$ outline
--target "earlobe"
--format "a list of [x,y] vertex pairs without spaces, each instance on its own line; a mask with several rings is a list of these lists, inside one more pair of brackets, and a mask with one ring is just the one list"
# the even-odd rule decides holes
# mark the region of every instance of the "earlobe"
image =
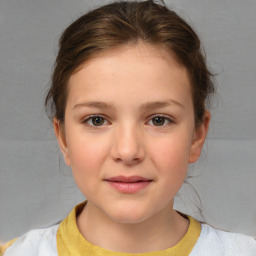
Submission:
[[204,119],[202,123],[199,127],[197,127],[194,133],[193,140],[191,147],[190,155],[189,159],[189,163],[193,163],[197,161],[200,156],[205,140],[208,132],[210,120],[210,113],[209,111],[205,111],[205,114]]
[[64,129],[63,125],[59,123],[61,122],[55,118],[54,117],[53,122],[54,129],[55,135],[56,137],[63,155],[65,161],[68,166],[70,166],[70,162],[68,149],[65,136]]

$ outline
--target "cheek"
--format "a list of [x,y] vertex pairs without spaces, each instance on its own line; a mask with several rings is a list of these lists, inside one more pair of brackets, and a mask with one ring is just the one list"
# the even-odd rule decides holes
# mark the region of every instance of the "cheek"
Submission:
[[161,145],[157,145],[155,149],[158,153],[154,160],[154,164],[158,171],[158,190],[162,198],[169,199],[174,197],[179,190],[183,184],[187,174],[188,166],[188,149],[185,147],[181,147],[181,144],[171,143],[162,143]]
[[103,163],[106,156],[106,151],[103,144],[95,141],[88,138],[81,138],[77,139],[73,137],[68,146],[70,162],[71,167],[73,176],[76,183],[81,192],[83,193],[86,198],[90,198],[92,192],[97,185],[99,180],[101,176],[101,168]]
[[182,136],[178,136],[167,138],[160,140],[156,143],[152,143],[151,148],[151,154],[152,160],[156,167],[159,171],[159,175],[167,175],[173,178],[176,177],[185,177],[187,172],[190,152],[190,146],[189,139],[184,135]]
[[[107,149],[105,144],[101,141],[95,140],[92,138],[85,136],[73,136],[69,138],[67,138],[67,139],[69,155],[71,166],[73,172],[94,172],[97,170],[97,166],[99,166],[104,160],[106,156]],[[77,133],[72,133],[75,134]]]
[[175,133],[175,136],[171,136],[167,138],[157,141],[157,143],[152,143],[151,148],[151,152],[152,160],[158,173],[159,183],[159,192],[162,186],[164,194],[167,198],[172,198],[177,192],[180,188],[184,182],[185,178],[187,174],[189,158],[190,147],[189,138],[185,133]]

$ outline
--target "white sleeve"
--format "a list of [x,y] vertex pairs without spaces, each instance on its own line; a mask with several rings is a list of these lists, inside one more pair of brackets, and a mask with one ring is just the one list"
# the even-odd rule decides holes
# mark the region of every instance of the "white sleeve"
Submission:
[[213,228],[205,224],[202,224],[202,228],[201,233],[197,242],[195,246],[190,255],[191,256],[200,256],[204,255],[211,256],[256,256],[256,240],[252,237],[240,234],[232,233],[219,230]]
[[58,256],[57,249],[56,240],[56,236],[58,228],[59,225],[56,225],[49,228],[43,229],[39,229],[30,231],[16,240],[6,251],[4,255],[5,256],[19,256],[23,255],[30,256]]

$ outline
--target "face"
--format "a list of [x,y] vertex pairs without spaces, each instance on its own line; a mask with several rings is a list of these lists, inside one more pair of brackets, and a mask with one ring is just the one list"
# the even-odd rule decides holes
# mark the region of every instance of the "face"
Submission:
[[63,127],[55,120],[55,132],[67,165],[71,166],[74,178],[79,188],[86,198],[91,208],[96,210],[115,221],[125,223],[136,223],[149,219],[171,207],[173,198],[181,186],[186,176],[188,164],[197,160],[200,154],[207,131],[208,125],[208,119],[199,127],[195,131],[195,121],[190,83],[185,69],[177,63],[173,57],[161,48],[142,44],[135,46],[123,47],[105,53],[85,63],[78,72],[72,75],[69,82],[69,90]]

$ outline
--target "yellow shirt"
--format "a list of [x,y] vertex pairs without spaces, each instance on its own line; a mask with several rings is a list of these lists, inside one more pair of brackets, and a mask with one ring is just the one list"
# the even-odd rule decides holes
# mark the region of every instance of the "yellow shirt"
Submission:
[[154,252],[132,254],[132,253],[113,252],[92,244],[85,239],[80,232],[77,226],[76,219],[77,214],[83,209],[85,203],[76,206],[73,210],[64,221],[62,221],[59,227],[57,234],[57,245],[58,255],[65,256],[79,256],[83,255],[98,256],[135,256],[133,255],[140,256],[188,256],[191,252],[195,245],[199,237],[201,230],[201,226],[199,222],[192,218],[193,217],[188,216],[190,223],[188,230],[184,237],[174,246],[165,250]]
[[[206,256],[204,255],[211,256],[221,255],[230,256],[256,256],[256,241],[251,237],[245,235],[221,231],[213,228],[206,224],[201,224],[191,217],[188,217],[190,224],[187,232],[183,238],[174,246],[168,249],[160,251],[136,254],[116,252],[112,252],[90,243],[82,236],[78,229],[76,221],[76,217],[83,208],[85,203],[82,203],[74,208],[67,218],[60,224],[52,226],[48,228],[32,230],[17,239],[6,251],[5,256],[59,256],[133,256]],[[6,248],[5,246],[1,248],[1,254]]]

